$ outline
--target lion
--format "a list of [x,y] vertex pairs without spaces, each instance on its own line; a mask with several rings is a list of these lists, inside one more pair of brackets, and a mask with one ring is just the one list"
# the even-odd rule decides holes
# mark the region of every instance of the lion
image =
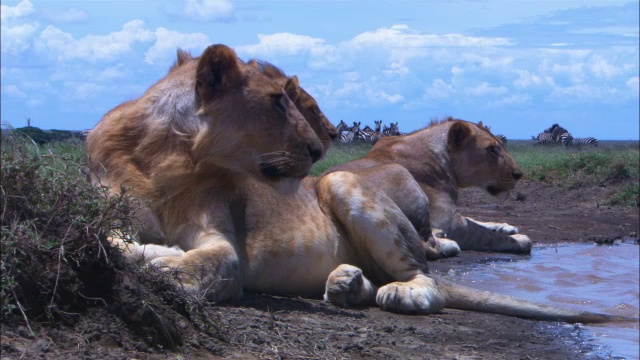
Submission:
[[[115,108],[104,117],[87,138],[91,167],[96,173],[95,181],[110,186],[116,194],[123,186],[147,201],[161,231],[152,244],[132,244],[122,249],[126,255],[179,273],[178,283],[187,291],[215,302],[237,298],[245,291],[308,297],[322,297],[339,306],[360,306],[376,304],[384,310],[410,314],[431,314],[450,307],[545,319],[588,322],[611,320],[607,315],[561,310],[459,286],[429,275],[425,249],[418,231],[391,198],[357,174],[345,171],[337,171],[318,177],[307,176],[312,163],[321,157],[325,150],[321,138],[331,138],[334,130],[309,94],[300,90],[296,79],[252,63],[241,62],[232,50],[222,45],[214,45],[197,58],[180,55],[168,75],[138,99]],[[420,210],[428,213],[428,201],[423,193]]]
[[[345,170],[359,174],[385,192],[402,210],[423,237],[428,238],[432,231],[442,230],[446,238],[454,240],[456,245],[438,237],[430,237],[428,255],[432,259],[456,255],[461,250],[489,251],[530,254],[532,246],[531,241],[526,235],[520,234],[517,227],[505,223],[481,222],[461,215],[457,208],[458,189],[473,186],[480,187],[493,196],[505,197],[523,175],[522,171],[507,151],[501,141],[493,136],[484,126],[449,117],[440,121],[434,121],[427,127],[404,136],[385,137],[378,141],[366,155],[361,158],[331,167],[324,174]],[[415,198],[420,198],[423,191],[430,203],[427,213],[415,205]],[[421,190],[414,189],[416,181]]]

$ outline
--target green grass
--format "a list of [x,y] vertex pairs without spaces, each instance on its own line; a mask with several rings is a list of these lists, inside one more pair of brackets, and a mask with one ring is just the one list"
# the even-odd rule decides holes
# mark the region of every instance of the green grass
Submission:
[[362,157],[372,148],[371,144],[363,143],[358,143],[351,145],[347,145],[338,143],[334,143],[323,159],[315,164],[311,171],[311,176],[317,176],[326,171],[329,167]]
[[560,146],[534,146],[529,142],[521,142],[509,146],[509,152],[523,169],[526,178],[536,180],[561,184],[567,186],[602,184],[603,185],[628,180],[638,181],[640,156],[637,144],[611,145],[596,148],[592,147],[577,149],[565,149]]

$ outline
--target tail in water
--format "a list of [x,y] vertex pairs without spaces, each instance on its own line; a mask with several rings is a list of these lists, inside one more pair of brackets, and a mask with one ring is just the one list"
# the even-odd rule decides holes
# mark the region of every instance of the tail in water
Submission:
[[506,315],[511,316],[538,320],[557,321],[562,321],[570,323],[597,323],[627,321],[638,321],[638,318],[618,316],[567,309],[538,303],[501,294],[479,290],[455,284],[445,280],[438,278],[438,283],[441,290],[446,296],[445,307],[448,308]]

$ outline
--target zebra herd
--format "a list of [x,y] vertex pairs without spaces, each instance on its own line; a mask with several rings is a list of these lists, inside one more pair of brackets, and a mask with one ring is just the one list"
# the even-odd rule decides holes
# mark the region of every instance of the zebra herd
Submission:
[[[375,125],[375,129],[373,129],[367,125],[361,129],[361,122],[353,122],[353,126],[348,126],[342,119],[336,127],[339,135],[338,140],[343,144],[350,144],[359,142],[364,143],[370,143],[374,144],[383,137],[388,136],[402,136],[407,134],[407,133],[399,131],[398,122],[390,123],[388,127],[387,125],[382,126],[382,120],[378,120],[374,121]],[[507,142],[506,136],[502,134],[493,135],[506,146]],[[481,122],[478,124],[483,127],[490,132],[490,127],[485,125]]]
[[382,120],[378,120],[374,121],[375,125],[375,130],[368,126],[368,125],[361,129],[361,122],[353,122],[353,126],[349,127],[342,119],[336,127],[339,134],[339,141],[344,144],[349,144],[359,142],[374,144],[383,137],[388,136],[394,136],[405,135],[405,133],[400,132],[398,128],[398,122],[392,123],[388,126],[386,125],[382,126]]
[[553,124],[552,126],[536,136],[531,136],[536,145],[556,145],[560,144],[565,148],[572,147],[591,146],[598,147],[598,142],[594,137],[575,138],[564,128],[557,124]]

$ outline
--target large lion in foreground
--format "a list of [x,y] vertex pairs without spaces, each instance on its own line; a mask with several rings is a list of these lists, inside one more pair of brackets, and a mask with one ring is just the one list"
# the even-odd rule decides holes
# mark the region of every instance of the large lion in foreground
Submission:
[[[167,76],[148,90],[141,98],[120,105],[106,115],[88,137],[88,149],[95,182],[110,186],[115,193],[123,186],[150,203],[148,213],[141,216],[143,240],[152,244],[125,244],[117,239],[112,240],[130,257],[180,271],[179,281],[186,290],[216,301],[235,298],[245,291],[313,297],[322,297],[340,306],[377,305],[383,309],[396,312],[425,314],[439,312],[444,306],[537,318],[587,322],[611,320],[608,316],[553,308],[455,285],[429,276],[424,243],[412,223],[390,197],[353,172],[337,171],[318,178],[306,177],[312,163],[323,155],[327,143],[322,140],[336,136],[313,99],[299,88],[295,77],[289,78],[259,64],[241,62],[232,50],[222,45],[210,46],[198,59],[179,53],[178,60]],[[476,136],[469,123],[459,122],[447,137],[462,145]],[[416,201],[419,211],[428,212],[428,201],[424,193]]]
[[[491,251],[530,254],[532,246],[530,239],[526,235],[518,234],[518,228],[504,223],[480,222],[461,215],[457,208],[458,188],[477,186],[496,196],[506,196],[523,174],[500,140],[496,138],[481,124],[474,124],[451,118],[432,122],[430,126],[404,136],[392,136],[381,138],[364,157],[334,166],[326,172],[349,171],[360,175],[386,193],[402,210],[423,237],[431,235],[431,227],[443,230],[448,238],[456,241],[457,245],[440,238],[432,238],[434,251],[428,253],[430,259],[455,255],[461,250]],[[415,198],[422,198],[422,191],[426,194],[430,203],[428,213],[415,206]],[[412,176],[406,177],[407,171]],[[417,182],[419,189],[414,188]]]

